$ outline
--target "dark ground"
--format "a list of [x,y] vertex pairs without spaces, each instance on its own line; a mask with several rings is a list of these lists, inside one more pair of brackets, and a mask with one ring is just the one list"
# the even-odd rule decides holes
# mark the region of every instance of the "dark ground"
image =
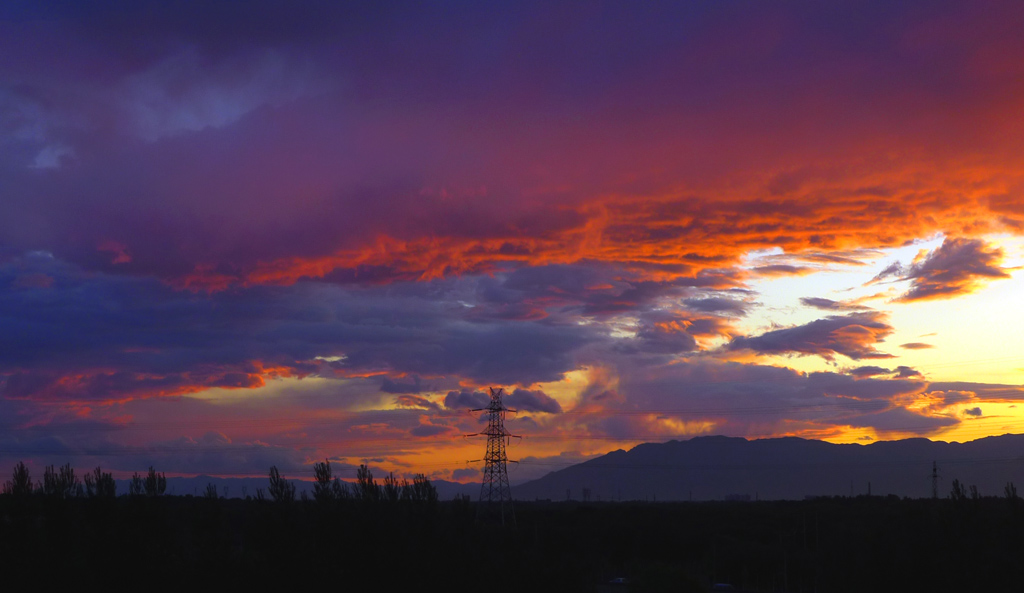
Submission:
[[[789,502],[677,503],[516,503],[516,530],[476,522],[475,504],[464,502],[419,503],[299,502],[280,504],[267,501],[181,497],[52,500],[37,496],[20,499],[0,495],[0,564],[8,581],[16,574],[74,582],[149,578],[161,588],[224,582],[263,589],[277,581],[312,590],[312,579],[327,579],[332,589],[374,588],[384,590],[435,585],[446,591],[492,590],[503,591],[705,591],[722,582],[742,591],[1015,591],[1024,575],[1024,501],[995,498],[956,501],[858,497]],[[628,579],[629,586],[608,584],[617,577]]]

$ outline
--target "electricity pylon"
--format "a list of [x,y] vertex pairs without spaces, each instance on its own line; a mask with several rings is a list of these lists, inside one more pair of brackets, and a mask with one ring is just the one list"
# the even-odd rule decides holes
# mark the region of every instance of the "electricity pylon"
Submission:
[[491,398],[488,407],[470,410],[487,412],[487,428],[482,432],[466,436],[487,436],[487,443],[480,498],[479,516],[497,512],[500,516],[501,525],[505,525],[507,513],[509,524],[516,525],[507,470],[508,459],[505,448],[513,437],[522,438],[510,433],[504,426],[505,413],[517,411],[505,407],[502,401],[503,389],[489,388]]

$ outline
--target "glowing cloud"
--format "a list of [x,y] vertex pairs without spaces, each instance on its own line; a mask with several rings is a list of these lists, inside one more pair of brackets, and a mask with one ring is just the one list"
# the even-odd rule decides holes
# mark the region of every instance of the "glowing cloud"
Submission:
[[798,353],[819,355],[831,361],[837,353],[855,360],[892,358],[891,354],[878,351],[874,346],[894,331],[886,322],[887,316],[879,312],[866,312],[842,316],[832,316],[803,325],[770,331],[755,337],[738,337],[729,344],[729,348],[735,350],[745,349],[764,354]]

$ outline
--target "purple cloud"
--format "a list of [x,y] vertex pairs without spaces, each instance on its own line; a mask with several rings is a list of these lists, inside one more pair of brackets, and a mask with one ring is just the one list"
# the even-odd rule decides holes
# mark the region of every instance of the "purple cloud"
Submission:
[[861,366],[850,370],[849,373],[855,377],[871,377],[881,375],[887,375],[892,373],[892,370],[876,366]]
[[516,389],[508,397],[504,399],[504,403],[509,407],[524,412],[542,412],[552,414],[557,414],[562,412],[561,405],[556,400],[539,390]]
[[873,346],[892,333],[893,329],[886,321],[885,313],[866,312],[840,316],[832,316],[794,327],[770,331],[755,337],[738,337],[730,343],[729,348],[734,350],[745,349],[764,354],[798,353],[819,355],[831,361],[837,353],[855,360],[889,358],[893,356],[877,350]]
[[419,376],[413,376],[411,382],[394,381],[387,377],[384,377],[381,387],[381,391],[386,393],[401,394],[416,394],[425,391],[429,391],[430,387],[422,383]]
[[720,313],[737,316],[745,316],[751,305],[750,303],[733,299],[720,297],[708,297],[706,298],[686,299],[683,301],[686,306],[692,310],[707,313]]
[[999,266],[1003,258],[1003,249],[988,245],[980,239],[946,238],[940,246],[931,252],[923,254],[908,267],[904,268],[897,262],[891,265],[876,276],[875,280],[890,278],[911,281],[910,289],[896,299],[905,302],[921,300],[951,298],[972,292],[980,287],[985,281],[1009,277],[1008,273]]
[[490,397],[488,394],[478,391],[459,390],[459,391],[449,391],[444,400],[444,407],[450,410],[465,409],[482,409],[487,407],[490,402]]

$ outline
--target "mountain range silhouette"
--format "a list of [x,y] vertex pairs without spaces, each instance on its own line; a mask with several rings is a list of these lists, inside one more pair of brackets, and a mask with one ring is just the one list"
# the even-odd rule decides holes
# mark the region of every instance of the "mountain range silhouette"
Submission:
[[618,450],[513,487],[515,499],[581,500],[587,488],[590,500],[657,500],[796,499],[818,496],[844,496],[866,494],[921,498],[932,497],[932,463],[938,465],[938,497],[948,497],[953,480],[976,486],[981,496],[1002,496],[1008,482],[1024,485],[1024,435],[1008,434],[963,443],[934,441],[922,438],[859,444],[838,444],[792,437],[753,440],[721,436],[698,437],[688,440],[641,444],[628,451]]

